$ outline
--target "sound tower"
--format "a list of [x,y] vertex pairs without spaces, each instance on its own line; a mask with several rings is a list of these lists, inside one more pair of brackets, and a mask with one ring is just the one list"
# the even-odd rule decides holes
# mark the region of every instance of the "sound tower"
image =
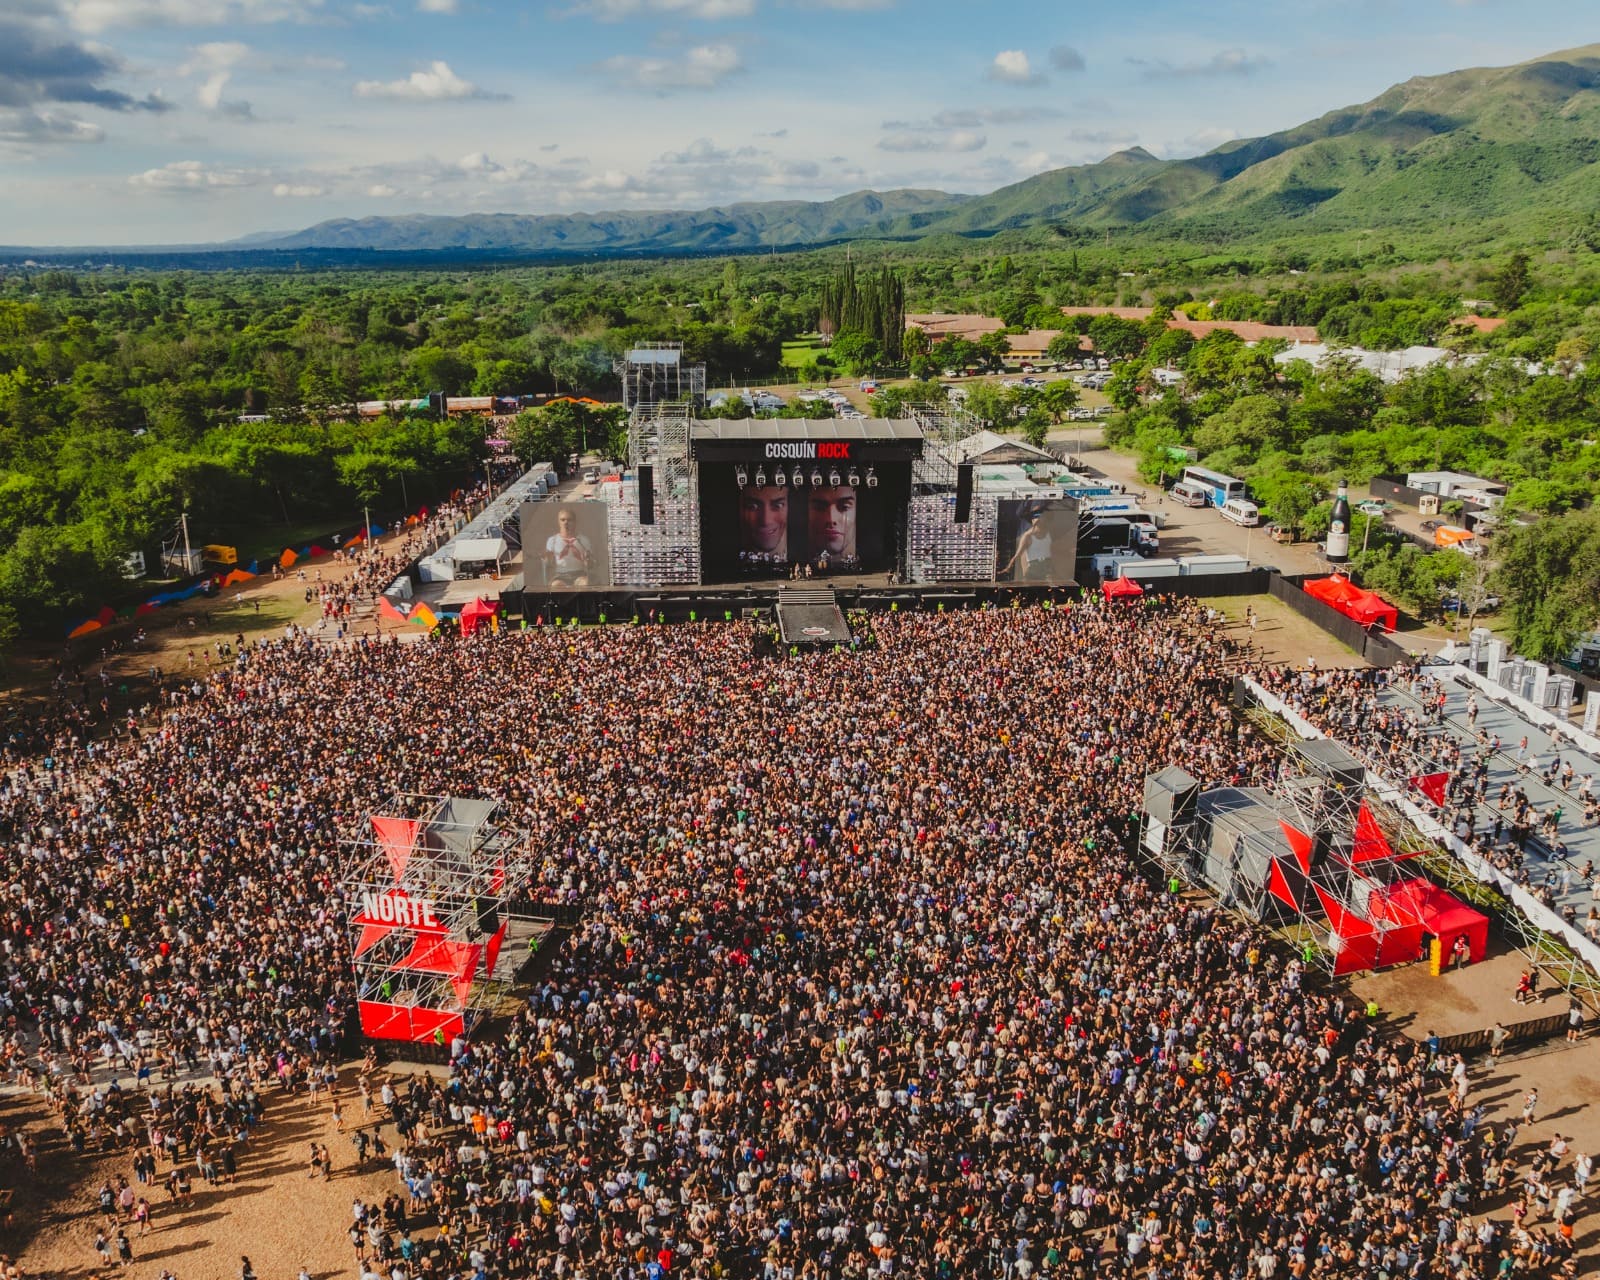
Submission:
[[474,899],[477,929],[480,934],[491,936],[499,930],[500,924],[497,902],[496,898],[479,896]]
[[954,523],[959,524],[969,523],[974,485],[973,466],[971,462],[958,463]]
[[638,466],[638,500],[639,522],[641,526],[650,526],[655,523],[654,500],[653,465],[646,464]]

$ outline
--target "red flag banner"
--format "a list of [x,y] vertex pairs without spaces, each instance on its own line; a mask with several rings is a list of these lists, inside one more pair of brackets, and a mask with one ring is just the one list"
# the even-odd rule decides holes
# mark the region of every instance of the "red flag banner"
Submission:
[[1430,774],[1410,777],[1410,785],[1419,790],[1437,806],[1443,806],[1446,800],[1448,780],[1448,774],[1443,771]]

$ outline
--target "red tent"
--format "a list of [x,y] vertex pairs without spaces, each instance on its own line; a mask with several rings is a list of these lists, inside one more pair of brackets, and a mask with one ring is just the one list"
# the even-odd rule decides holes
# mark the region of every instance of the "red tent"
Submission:
[[1378,623],[1383,629],[1393,632],[1397,627],[1398,613],[1396,608],[1374,593],[1358,587],[1342,576],[1336,575],[1328,578],[1309,581],[1304,584],[1304,591],[1366,627]]
[[1120,577],[1102,582],[1101,587],[1103,598],[1107,600],[1118,599],[1134,599],[1144,595],[1144,590],[1137,581],[1124,577]]
[[1371,895],[1370,908],[1373,917],[1404,925],[1415,924],[1440,939],[1446,964],[1457,936],[1467,936],[1470,962],[1479,962],[1487,956],[1488,918],[1465,904],[1447,891],[1427,880],[1419,877],[1397,882]]
[[462,609],[460,615],[460,625],[461,633],[464,637],[473,635],[479,627],[486,624],[498,613],[500,606],[498,599],[493,601],[481,597],[468,602]]

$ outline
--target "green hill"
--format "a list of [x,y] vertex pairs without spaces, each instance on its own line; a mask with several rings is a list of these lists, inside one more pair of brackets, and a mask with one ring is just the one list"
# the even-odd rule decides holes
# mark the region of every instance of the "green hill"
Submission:
[[1372,234],[1405,246],[1408,253],[1457,252],[1505,241],[1556,242],[1600,205],[1600,45],[1590,45],[1507,67],[1474,69],[1408,80],[1363,103],[1264,137],[1233,141],[1197,157],[1164,162],[1137,146],[1093,164],[1053,170],[975,198],[930,190],[860,191],[831,200],[743,203],[696,211],[631,211],[591,214],[372,217],[329,221],[295,233],[195,248],[189,255],[336,253],[560,255],[712,253],[815,246],[850,240],[908,240],[960,246],[960,238],[1045,228],[1118,231],[1152,239],[1230,245]]
[[696,211],[635,211],[564,215],[485,214],[481,215],[377,217],[328,221],[286,236],[251,241],[250,248],[278,250],[323,249],[404,251],[633,252],[637,253],[750,249],[828,243],[839,239],[884,236],[904,221],[957,208],[970,197],[926,190],[897,190],[886,192],[860,191],[825,202],[783,201],[742,204]]

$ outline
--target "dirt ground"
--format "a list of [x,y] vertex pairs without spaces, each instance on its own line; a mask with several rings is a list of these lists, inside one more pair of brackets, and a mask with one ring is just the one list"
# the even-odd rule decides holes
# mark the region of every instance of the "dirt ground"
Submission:
[[[78,664],[88,678],[94,698],[105,694],[115,715],[150,702],[153,666],[166,678],[217,664],[216,643],[281,636],[289,623],[315,627],[321,618],[320,604],[303,600],[306,588],[319,582],[337,582],[353,573],[353,562],[339,562],[328,556],[301,563],[274,580],[269,571],[248,584],[223,589],[220,593],[161,607],[138,618],[117,623],[74,640],[19,645],[0,670],[0,715],[32,714],[50,703],[51,683],[63,658]],[[399,624],[384,623],[369,611],[358,613],[353,634],[373,633]],[[103,669],[112,679],[109,687],[102,686],[98,677]],[[147,634],[143,642],[134,640],[140,628]],[[395,540],[391,534],[379,546]]]
[[[1267,660],[1303,667],[1309,658],[1314,658],[1319,668],[1365,666],[1364,661],[1352,650],[1270,595],[1255,595],[1206,598],[1203,602],[1227,615],[1226,631],[1233,639],[1251,641]],[[1256,626],[1253,632],[1246,621],[1247,608],[1256,615]]]
[[[362,1107],[349,1071],[340,1088],[347,1130],[337,1130],[325,1097],[315,1106],[302,1094],[293,1099],[271,1092],[262,1127],[240,1155],[238,1183],[211,1188],[195,1175],[191,1202],[175,1206],[162,1185],[145,1192],[133,1179],[131,1149],[97,1159],[77,1161],[59,1140],[42,1145],[37,1178],[22,1180],[13,1223],[5,1229],[0,1248],[17,1258],[27,1275],[85,1279],[117,1273],[152,1280],[164,1269],[184,1280],[224,1280],[238,1274],[241,1254],[248,1256],[261,1280],[292,1280],[302,1266],[317,1280],[354,1273],[354,1254],[346,1235],[353,1200],[380,1201],[399,1187],[393,1169],[370,1155],[364,1170],[357,1170],[351,1137]],[[137,1193],[148,1194],[152,1210],[152,1232],[141,1238],[127,1225],[135,1262],[126,1273],[103,1267],[93,1245],[102,1220],[95,1196],[102,1180],[126,1176]],[[38,1104],[11,1097],[0,1100],[0,1117],[14,1125],[28,1114],[38,1126]],[[310,1143],[326,1144],[334,1165],[331,1179],[308,1178]],[[383,1139],[393,1145],[393,1125],[382,1125]],[[170,1166],[162,1164],[157,1177],[164,1177]]]

